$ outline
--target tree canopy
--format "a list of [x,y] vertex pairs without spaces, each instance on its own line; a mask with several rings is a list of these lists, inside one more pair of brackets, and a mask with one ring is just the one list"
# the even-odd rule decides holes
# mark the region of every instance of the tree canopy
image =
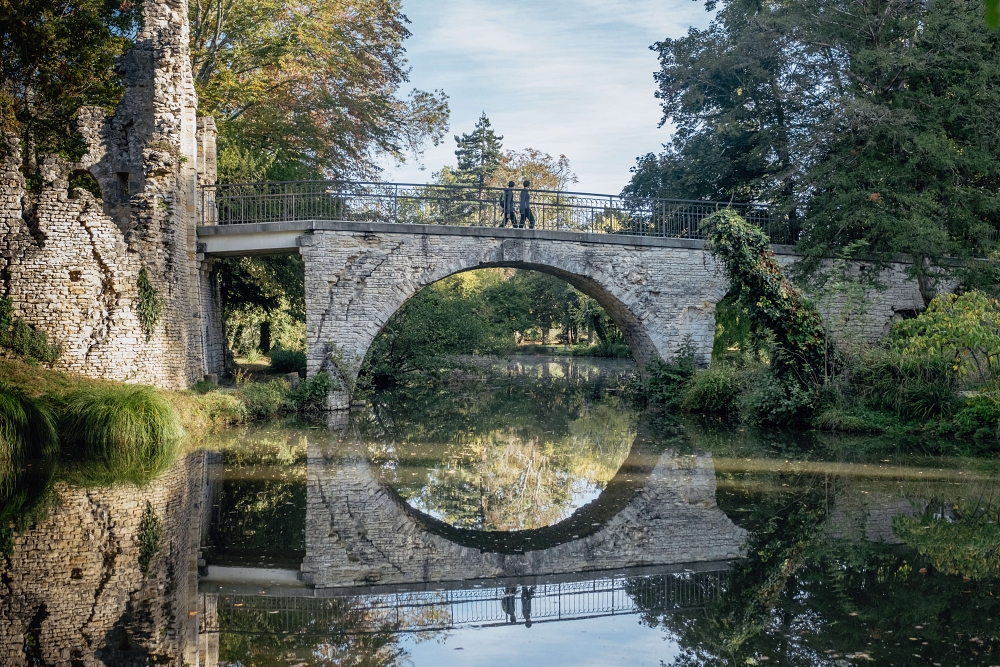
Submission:
[[377,173],[376,157],[387,153],[401,160],[409,153],[419,154],[428,141],[436,145],[443,138],[448,122],[447,96],[441,91],[411,91],[404,100],[396,94],[408,80],[403,42],[410,34],[398,0],[309,0],[294,3],[283,0],[192,0],[190,7],[193,67],[201,112],[215,116],[220,132],[220,181],[333,177],[374,177]]
[[903,252],[913,255],[928,299],[935,274],[928,266],[945,266],[943,259],[988,255],[995,251],[1000,218],[1000,139],[996,117],[1000,99],[1000,34],[987,29],[980,0],[859,0],[847,4],[824,0],[796,2],[725,0],[708,28],[654,44],[662,66],[656,75],[664,122],[676,124],[676,135],[662,153],[639,157],[625,194],[775,204],[801,226],[800,248],[815,260],[864,239],[865,253],[880,255]]
[[71,121],[80,106],[95,105],[113,108],[123,92],[121,77],[115,67],[117,58],[131,46],[141,23],[141,3],[98,0],[0,0],[0,131],[16,133],[21,140],[28,176],[32,175],[37,166],[37,155],[44,153],[58,153],[77,158],[84,153],[82,138],[71,130]]

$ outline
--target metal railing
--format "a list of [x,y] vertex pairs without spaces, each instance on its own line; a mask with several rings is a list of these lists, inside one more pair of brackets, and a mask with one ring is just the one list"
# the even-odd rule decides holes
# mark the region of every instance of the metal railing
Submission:
[[362,595],[347,597],[306,597],[247,595],[203,594],[203,606],[211,595],[212,614],[204,615],[204,633],[316,635],[320,636],[440,630],[462,626],[533,622],[547,622],[621,614],[654,613],[702,607],[719,598],[724,589],[728,573],[723,571],[631,577],[611,577],[579,582],[441,591]]
[[[201,187],[201,213],[203,225],[225,225],[322,220],[491,227],[521,227],[519,214],[515,223],[504,219],[503,189],[470,185],[428,185],[367,182],[299,181],[285,182],[211,185]],[[749,221],[761,227],[774,243],[793,243],[798,233],[783,216],[766,206],[723,202],[677,200],[530,189],[530,205],[536,229],[662,237],[702,238],[698,223],[720,209],[733,208]],[[520,190],[514,189],[514,213],[518,214]]]

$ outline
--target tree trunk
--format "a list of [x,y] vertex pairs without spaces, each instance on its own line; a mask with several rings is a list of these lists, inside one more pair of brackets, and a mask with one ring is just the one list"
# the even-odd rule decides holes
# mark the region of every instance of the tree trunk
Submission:
[[260,326],[260,337],[259,348],[261,353],[266,355],[270,352],[271,346],[271,323],[268,321],[263,321]]

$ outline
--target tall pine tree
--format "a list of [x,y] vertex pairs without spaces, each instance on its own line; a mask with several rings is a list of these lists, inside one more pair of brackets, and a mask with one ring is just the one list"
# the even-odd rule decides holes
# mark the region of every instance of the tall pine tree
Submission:
[[458,180],[463,183],[482,184],[489,180],[490,176],[500,168],[503,159],[501,142],[504,137],[496,135],[484,111],[476,124],[473,132],[455,136],[457,147],[455,152],[458,163],[456,173]]

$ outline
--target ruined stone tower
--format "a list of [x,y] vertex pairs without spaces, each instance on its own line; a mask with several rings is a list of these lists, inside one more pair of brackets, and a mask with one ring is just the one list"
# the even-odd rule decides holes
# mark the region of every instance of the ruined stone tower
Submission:
[[[89,148],[79,164],[50,155],[41,161],[41,188],[26,192],[17,140],[7,136],[0,188],[0,295],[12,299],[15,315],[45,333],[64,349],[55,367],[85,375],[178,388],[187,387],[207,373],[221,370],[224,347],[217,280],[209,262],[198,259],[196,237],[199,201],[197,185],[215,181],[215,125],[211,118],[199,118],[190,62],[187,4],[184,0],[155,0],[144,3],[144,25],[133,47],[119,62],[127,88],[113,116],[93,107],[80,109],[77,125]],[[94,176],[101,187],[102,201],[80,188],[69,191],[69,177],[84,169]],[[159,301],[161,315],[143,324],[139,313]],[[143,270],[154,291],[140,298],[139,280]]]

